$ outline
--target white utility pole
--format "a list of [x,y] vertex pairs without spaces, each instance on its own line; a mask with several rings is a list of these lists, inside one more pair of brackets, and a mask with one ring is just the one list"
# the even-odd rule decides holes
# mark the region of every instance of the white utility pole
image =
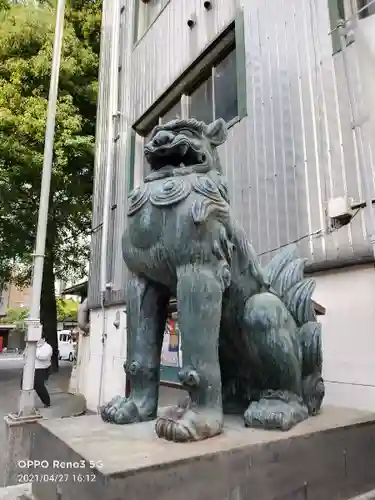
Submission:
[[19,417],[26,417],[36,415],[34,391],[34,379],[37,341],[41,338],[42,330],[40,319],[40,303],[47,229],[53,154],[54,137],[60,63],[64,24],[65,0],[58,0],[51,76],[45,137],[44,156],[39,210],[36,243],[34,257],[34,263],[32,289],[31,308],[29,318],[27,322],[27,342],[25,362],[23,373],[23,379],[22,390],[19,405]]

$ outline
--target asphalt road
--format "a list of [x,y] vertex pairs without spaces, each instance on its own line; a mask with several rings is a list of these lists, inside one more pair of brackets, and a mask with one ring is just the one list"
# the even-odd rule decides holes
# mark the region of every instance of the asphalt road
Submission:
[[[23,360],[22,356],[0,354],[0,471],[4,466],[2,462],[3,458],[1,451],[5,445],[5,428],[4,417],[11,412],[17,411],[20,392],[20,383],[22,375],[23,364]],[[52,388],[60,387],[65,390],[69,380],[72,364],[68,362],[60,362],[60,369],[58,373],[51,376],[49,384]]]

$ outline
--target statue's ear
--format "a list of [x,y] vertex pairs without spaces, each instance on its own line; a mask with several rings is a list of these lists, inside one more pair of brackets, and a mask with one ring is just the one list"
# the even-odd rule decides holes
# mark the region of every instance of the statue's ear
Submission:
[[222,144],[226,141],[227,137],[227,129],[226,122],[221,118],[216,120],[212,123],[207,126],[206,133],[207,137],[214,146],[218,146]]

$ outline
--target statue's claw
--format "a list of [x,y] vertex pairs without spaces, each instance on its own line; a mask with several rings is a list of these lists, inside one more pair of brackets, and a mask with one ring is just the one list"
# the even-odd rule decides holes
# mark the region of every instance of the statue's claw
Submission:
[[212,409],[193,408],[186,405],[185,406],[179,405],[180,406],[166,408],[161,416],[159,416],[156,422],[155,429],[158,437],[163,438],[169,441],[180,442],[198,441],[212,437],[221,433],[223,426],[223,417],[220,410]]
[[307,408],[299,397],[287,391],[269,391],[261,395],[261,400],[252,402],[249,406],[244,415],[245,426],[265,429],[270,430],[278,430],[287,431],[308,417],[308,412]]
[[176,422],[167,418],[161,417],[157,419],[155,428],[158,436],[165,439],[169,441],[180,442],[194,441],[197,440],[196,436],[192,435],[189,428],[182,423]]
[[120,396],[116,396],[107,404],[101,407],[100,411],[103,421],[122,425],[127,424],[133,423],[142,421],[141,419],[138,408],[134,401]]

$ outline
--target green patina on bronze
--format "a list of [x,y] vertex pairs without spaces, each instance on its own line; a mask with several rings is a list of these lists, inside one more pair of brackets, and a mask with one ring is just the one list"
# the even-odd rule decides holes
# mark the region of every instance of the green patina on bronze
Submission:
[[143,184],[134,190],[129,197],[127,229],[123,237],[123,257],[131,273],[127,286],[127,318],[128,322],[126,371],[132,390],[128,398],[117,397],[102,408],[102,419],[122,425],[157,418],[161,350],[170,297],[176,297],[182,343],[184,366],[178,377],[189,393],[189,399],[165,410],[156,420],[156,431],[159,437],[175,441],[201,440],[221,433],[223,428],[223,412],[243,413],[245,426],[286,430],[319,411],[325,394],[322,376],[321,325],[317,322],[312,301],[314,280],[304,278],[305,261],[299,258],[295,246],[283,251],[263,269],[244,231],[232,217],[227,187],[216,148],[227,140],[226,124],[220,119],[209,125],[191,119],[174,121],[155,127],[150,141],[145,147],[145,154],[152,170]]

